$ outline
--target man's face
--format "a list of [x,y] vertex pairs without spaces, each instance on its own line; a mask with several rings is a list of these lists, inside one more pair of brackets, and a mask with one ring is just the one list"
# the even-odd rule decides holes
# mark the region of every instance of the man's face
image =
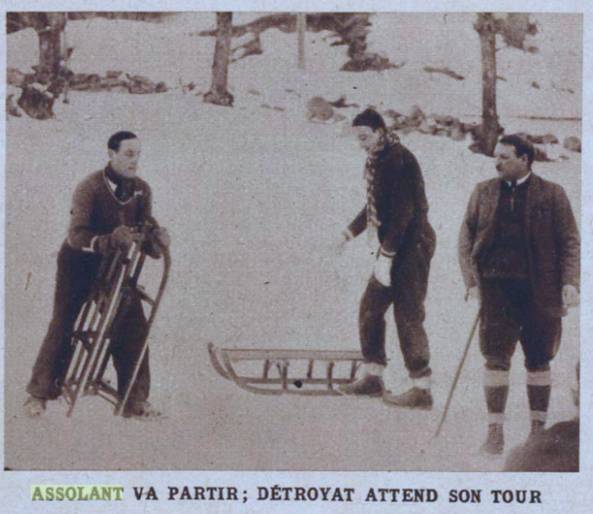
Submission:
[[526,155],[519,157],[517,157],[515,146],[498,143],[495,149],[496,167],[500,177],[504,180],[509,181],[517,180],[526,175],[529,171],[528,158]]
[[110,163],[113,170],[120,175],[126,178],[133,178],[136,173],[141,150],[139,141],[137,138],[122,140],[118,151],[109,150]]
[[380,137],[380,131],[373,131],[370,127],[366,126],[357,126],[354,127],[357,138],[360,145],[364,150],[368,151],[376,145]]

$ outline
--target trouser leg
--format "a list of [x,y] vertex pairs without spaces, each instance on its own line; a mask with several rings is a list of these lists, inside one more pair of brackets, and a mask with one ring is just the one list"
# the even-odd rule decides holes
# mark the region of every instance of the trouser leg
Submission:
[[527,392],[530,410],[530,417],[532,421],[532,426],[543,426],[546,421],[551,394],[551,377],[550,362],[557,353],[561,337],[561,318],[552,317],[536,309],[535,306],[531,305],[524,326],[521,342],[525,357],[525,365],[527,372]]
[[81,308],[89,294],[93,280],[96,275],[99,260],[94,256],[86,256],[69,248],[63,246],[59,253],[55,283],[54,300],[52,318],[45,337],[38,353],[27,388],[28,393],[40,399],[56,399],[61,393],[61,388],[67,369],[73,349],[71,342],[71,336],[74,324]]
[[484,390],[488,412],[489,424],[502,424],[509,390],[509,375],[511,360],[521,333],[521,311],[517,309],[513,284],[508,280],[484,280],[481,286],[482,305],[480,324],[480,346],[481,352],[485,359],[484,384]]
[[385,314],[393,300],[393,293],[392,288],[383,286],[373,276],[369,281],[360,303],[359,316],[359,333],[362,353],[366,363],[375,363],[383,366],[386,365],[385,340]]
[[[142,348],[146,339],[148,330],[147,321],[139,298],[133,298],[122,316],[114,322],[117,329],[114,334],[111,348],[111,352],[118,379],[118,394],[122,399],[132,378],[134,367],[138,361]],[[149,354],[147,349],[141,363],[137,377],[130,392],[128,406],[145,401],[149,395],[150,383]]]
[[395,260],[393,275],[394,301],[394,314],[400,346],[405,365],[412,379],[420,379],[431,375],[431,370],[429,366],[430,356],[428,337],[424,328],[425,310],[424,304],[427,292],[431,257],[434,249],[426,248],[419,243],[403,253],[399,260]]

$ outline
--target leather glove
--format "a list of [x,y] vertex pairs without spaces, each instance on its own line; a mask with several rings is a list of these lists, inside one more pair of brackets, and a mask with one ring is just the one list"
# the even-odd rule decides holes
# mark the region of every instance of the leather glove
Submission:
[[339,239],[335,245],[335,251],[338,255],[342,255],[345,249],[347,243],[353,238],[351,232],[348,230],[344,230],[341,234],[339,238]]
[[578,290],[575,286],[569,284],[563,285],[562,294],[563,306],[566,308],[575,307],[579,305],[580,300],[580,296]]
[[466,290],[465,301],[471,301],[480,300],[480,292],[478,286],[473,286],[469,288]]
[[382,285],[386,287],[391,287],[391,274],[392,258],[386,256],[380,253],[374,265],[373,270],[373,275],[378,282]]
[[95,244],[96,250],[103,255],[107,255],[120,249],[123,252],[127,252],[134,242],[134,235],[129,226],[121,225],[114,229],[112,233],[107,235],[99,236]]
[[163,227],[157,227],[152,233],[152,237],[154,242],[159,246],[165,248],[169,248],[171,241],[170,236],[167,229]]
[[123,225],[116,228],[110,235],[110,244],[114,250],[116,249],[120,249],[123,251],[127,251],[133,245],[134,241],[134,235],[130,227]]

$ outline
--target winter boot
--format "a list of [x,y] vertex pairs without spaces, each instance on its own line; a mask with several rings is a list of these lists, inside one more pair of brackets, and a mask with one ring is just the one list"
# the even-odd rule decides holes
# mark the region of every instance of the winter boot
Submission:
[[389,391],[386,391],[383,396],[383,402],[392,406],[416,409],[428,410],[432,409],[433,401],[432,395],[430,389],[415,387],[413,387],[402,394],[396,395]]
[[531,423],[531,429],[528,438],[528,440],[530,440],[542,433],[544,430],[545,423],[543,421],[537,420],[532,420]]
[[340,385],[338,389],[341,394],[348,395],[368,396],[373,397],[378,397],[383,394],[384,388],[383,380],[379,375],[365,374],[364,376],[352,383]]
[[124,409],[123,416],[125,418],[133,418],[145,420],[155,420],[160,418],[163,416],[161,412],[155,408],[147,401],[141,401],[137,402],[132,403]]
[[46,400],[32,396],[29,396],[25,402],[24,405],[25,414],[30,418],[36,418],[41,416],[45,412],[46,408]]
[[488,434],[487,439],[481,447],[481,451],[488,454],[495,455],[499,455],[503,453],[504,447],[504,438],[503,425],[498,423],[491,423],[488,428]]

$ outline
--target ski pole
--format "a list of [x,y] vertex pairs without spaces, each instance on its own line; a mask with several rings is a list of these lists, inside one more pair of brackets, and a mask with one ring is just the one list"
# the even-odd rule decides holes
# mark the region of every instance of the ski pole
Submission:
[[433,438],[438,437],[445,422],[453,395],[455,390],[464,364],[480,318],[481,309],[479,309],[474,321],[468,338],[464,350],[461,360],[457,368],[455,376],[447,398],[444,410],[437,429]]

